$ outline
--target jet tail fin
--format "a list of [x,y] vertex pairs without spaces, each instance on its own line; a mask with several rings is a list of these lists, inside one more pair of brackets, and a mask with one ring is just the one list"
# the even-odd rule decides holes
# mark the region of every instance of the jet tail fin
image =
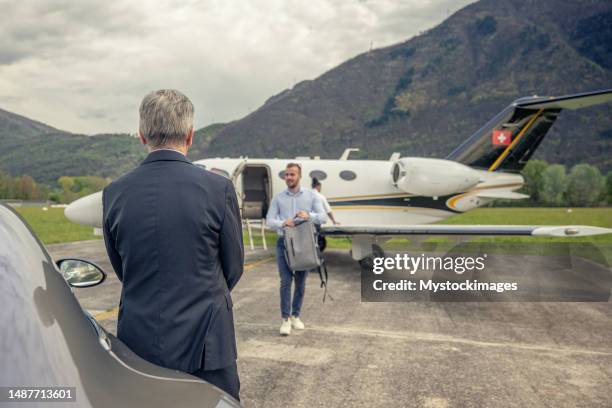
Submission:
[[555,121],[561,110],[568,109],[573,110],[612,101],[612,89],[603,90],[557,97],[530,97],[518,99],[488,122],[453,151],[446,158],[472,167],[494,171],[501,170],[513,172],[519,172],[531,157]]

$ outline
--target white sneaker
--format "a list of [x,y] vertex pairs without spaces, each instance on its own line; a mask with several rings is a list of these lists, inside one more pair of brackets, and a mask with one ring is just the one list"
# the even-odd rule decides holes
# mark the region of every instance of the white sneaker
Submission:
[[291,333],[291,329],[292,325],[290,320],[288,319],[283,319],[280,328],[280,335],[285,336],[289,335]]
[[297,330],[303,330],[305,329],[305,325],[304,324],[299,317],[291,316],[290,320],[291,322],[291,327]]

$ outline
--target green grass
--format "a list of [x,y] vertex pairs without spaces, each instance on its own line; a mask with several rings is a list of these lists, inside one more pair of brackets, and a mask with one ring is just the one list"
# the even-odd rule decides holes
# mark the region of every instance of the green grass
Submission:
[[63,208],[49,208],[44,212],[41,207],[24,207],[22,208],[16,208],[17,212],[25,219],[35,232],[38,237],[44,244],[48,244],[87,240],[100,239],[102,238],[93,234],[93,228],[72,223],[65,217]]
[[[586,225],[612,228],[612,208],[573,208],[570,213],[566,208],[517,208],[481,208],[446,219],[440,224],[495,224],[518,225]],[[477,238],[478,241],[489,242],[489,241],[500,242],[587,242],[607,244],[612,244],[612,234],[587,237],[567,238],[498,237],[488,238]]]
[[[527,224],[550,225],[591,225],[612,228],[612,208],[581,208],[573,209],[569,214],[565,208],[481,208],[444,220],[442,224]],[[16,208],[32,227],[43,243],[47,244],[96,239],[100,239],[100,236],[94,236],[92,228],[72,223],[64,217],[63,208],[49,208],[47,212],[39,208]],[[612,244],[612,234],[602,236],[571,238],[494,237],[490,238],[474,238],[479,242],[513,243],[562,242]],[[333,248],[346,249],[350,248],[350,240],[346,238],[328,238],[328,247]],[[425,242],[440,244],[452,244],[453,239],[444,237],[428,237]],[[394,238],[387,243],[392,246],[401,246],[411,242],[409,238]],[[269,247],[273,247],[276,241],[276,233],[269,231],[265,235]],[[254,229],[254,241],[256,246],[261,246],[261,238]],[[244,238],[245,245],[248,245],[248,238],[245,231]]]

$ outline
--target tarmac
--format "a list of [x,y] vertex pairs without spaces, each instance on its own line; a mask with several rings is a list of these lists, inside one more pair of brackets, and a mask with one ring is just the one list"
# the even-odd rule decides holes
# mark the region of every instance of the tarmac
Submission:
[[[309,275],[302,315],[307,330],[295,331],[288,337],[279,336],[279,280],[273,251],[256,250],[246,252],[245,273],[232,294],[239,357],[238,362],[241,384],[241,400],[245,407],[481,407],[597,407],[612,406],[612,302],[577,303],[559,302],[429,302],[377,303],[361,302],[360,266],[352,260],[347,251],[335,250],[325,251],[330,275],[328,297],[324,303],[317,273]],[[109,274],[107,280],[97,287],[73,290],[81,303],[110,333],[116,333],[116,309],[121,288],[107,257],[102,240],[52,245],[47,247],[53,258],[76,257],[93,261]]]

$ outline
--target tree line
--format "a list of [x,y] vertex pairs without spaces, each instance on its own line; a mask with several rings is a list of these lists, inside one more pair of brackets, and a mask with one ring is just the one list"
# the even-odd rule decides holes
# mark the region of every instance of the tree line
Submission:
[[103,178],[95,176],[63,176],[59,178],[54,186],[49,186],[35,181],[33,177],[26,175],[18,176],[14,177],[0,171],[0,199],[34,200],[37,201],[50,201],[56,203],[69,203],[79,198],[101,190],[112,180],[109,178]]
[[511,202],[503,202],[504,205],[533,206],[544,206],[561,207],[565,206],[578,207],[588,207],[608,205],[612,204],[612,171],[604,177],[597,167],[587,164],[577,164],[567,171],[565,165],[555,164],[550,164],[543,160],[530,160],[521,173],[525,180],[525,184],[520,191],[530,196],[528,199]]

